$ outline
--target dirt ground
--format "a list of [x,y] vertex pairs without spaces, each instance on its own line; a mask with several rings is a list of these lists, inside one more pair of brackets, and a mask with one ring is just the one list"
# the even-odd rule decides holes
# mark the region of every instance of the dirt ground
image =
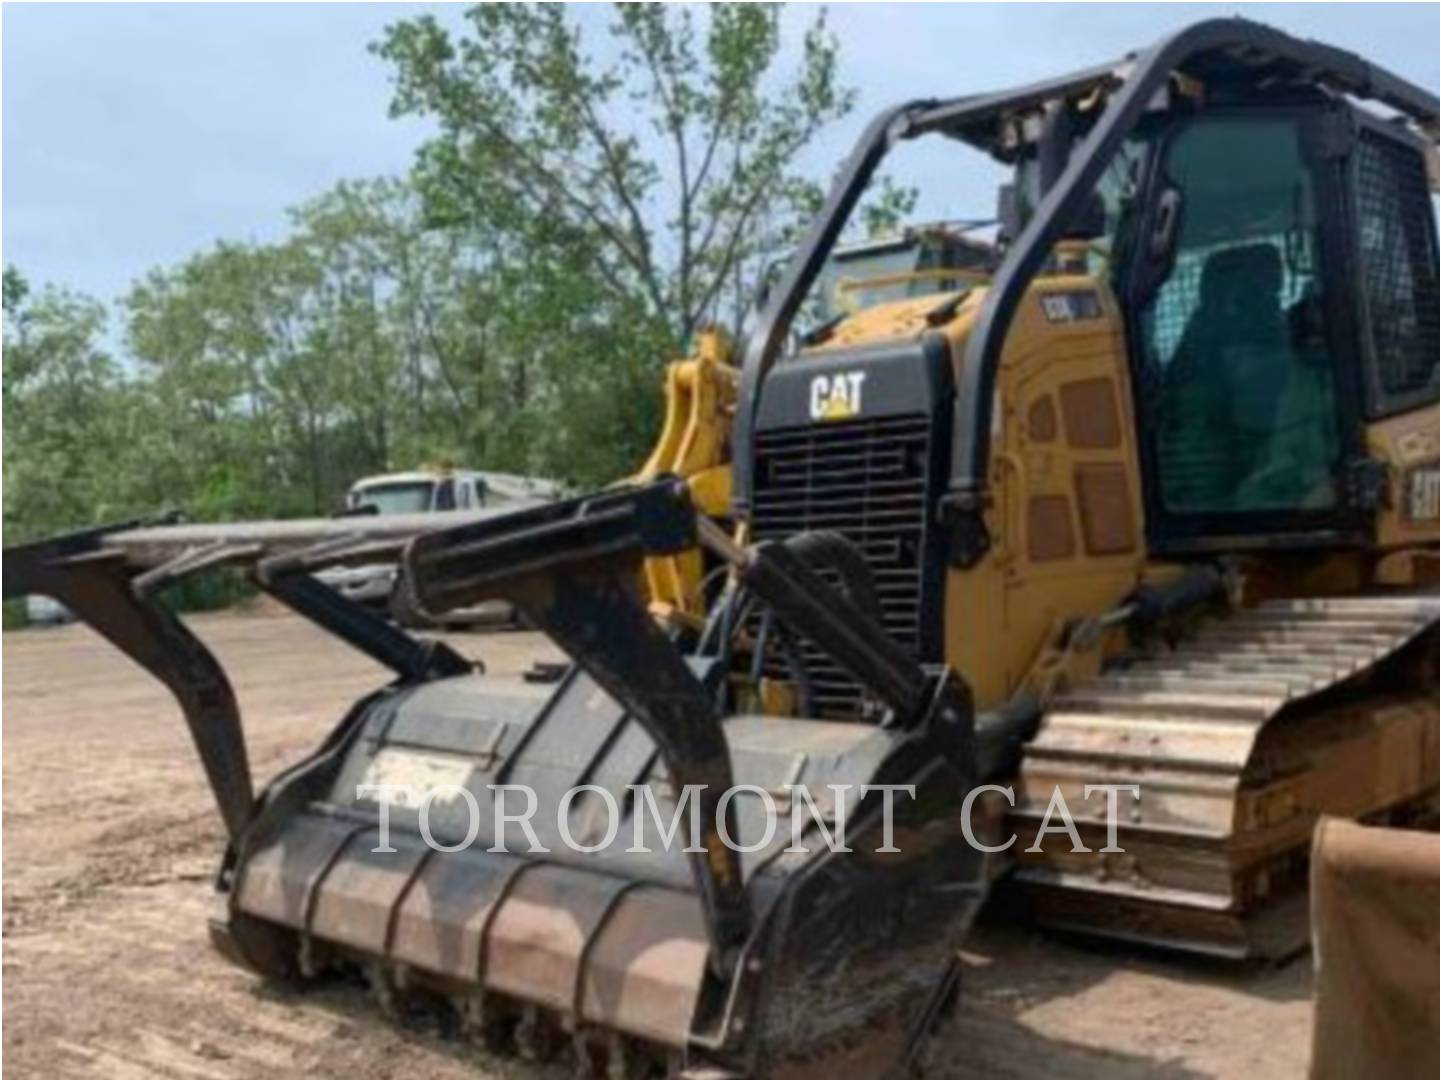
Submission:
[[[84,628],[65,627],[4,635],[3,745],[4,1058],[12,1077],[213,1080],[307,1076],[354,1080],[558,1076],[557,1071],[498,1061],[459,1043],[425,1017],[389,1023],[362,987],[333,983],[302,993],[269,989],[213,954],[204,931],[222,833],[176,706],[160,686]],[[1306,959],[1277,968],[1241,968],[1062,941],[992,916],[973,939],[962,1016],[944,1042],[950,1076],[1091,1077],[1299,1076],[1308,1061],[1311,972]],[[280,615],[204,616],[193,623],[226,665],[239,692],[256,776],[265,778],[318,741],[352,698],[379,682],[381,669],[298,620]],[[527,633],[452,637],[462,652],[483,656],[493,671],[520,671],[545,644]]]

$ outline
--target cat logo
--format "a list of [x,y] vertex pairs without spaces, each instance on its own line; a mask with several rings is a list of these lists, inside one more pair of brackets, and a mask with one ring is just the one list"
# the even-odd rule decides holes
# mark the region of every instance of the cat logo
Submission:
[[810,417],[816,421],[831,421],[849,419],[859,415],[862,407],[862,389],[866,376],[865,372],[842,372],[834,375],[818,375],[812,379],[810,387]]

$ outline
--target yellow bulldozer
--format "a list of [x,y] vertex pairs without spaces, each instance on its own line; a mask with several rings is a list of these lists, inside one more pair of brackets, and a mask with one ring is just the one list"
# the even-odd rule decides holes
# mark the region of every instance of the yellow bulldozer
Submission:
[[[1201,22],[1120,60],[1008,91],[905,103],[874,119],[740,345],[737,376],[717,351],[671,389],[705,408],[675,411],[650,466],[627,485],[514,513],[465,519],[103,528],[5,552],[5,593],[50,593],[162,679],[179,698],[229,832],[212,932],[221,951],[269,977],[304,977],[338,965],[364,971],[380,996],[438,993],[486,1043],[616,1076],[877,1076],[919,1069],[960,988],[956,954],[1003,858],[1016,860],[1010,882],[1039,921],[1073,930],[1229,956],[1282,954],[1303,941],[1306,858],[1318,815],[1402,820],[1440,791],[1440,254],[1435,225],[1440,98],[1350,53],[1240,19]],[[223,563],[248,566],[260,587],[394,670],[396,679],[354,705],[317,750],[254,794],[234,697],[216,660],[156,598],[168,581]],[[996,234],[863,290],[865,252],[839,251],[848,221],[889,150],[931,135],[1010,168]],[[501,683],[454,653],[357,610],[315,580],[315,570],[384,553],[398,559],[413,603],[432,614],[506,598],[571,659],[556,684]],[[869,298],[801,327],[826,276]],[[688,806],[692,830],[660,851],[637,842],[646,817],[682,822]],[[969,817],[998,798],[1011,802],[1010,826]],[[498,796],[528,790],[528,816]]]

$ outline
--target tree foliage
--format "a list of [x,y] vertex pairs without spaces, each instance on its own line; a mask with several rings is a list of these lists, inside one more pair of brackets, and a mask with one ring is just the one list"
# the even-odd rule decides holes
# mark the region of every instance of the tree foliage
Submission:
[[102,515],[120,513],[134,494],[112,467],[128,458],[143,417],[139,396],[130,392],[115,362],[101,346],[106,318],[103,306],[90,298],[54,287],[34,292],[18,270],[6,268],[3,285],[4,335],[3,423],[4,505],[8,544],[49,528],[89,522]]
[[820,13],[804,35],[798,71],[780,72],[779,10],[771,5],[716,5],[699,16],[691,6],[619,4],[597,49],[564,5],[480,5],[467,13],[468,33],[454,36],[428,14],[390,26],[376,50],[395,70],[394,115],[420,115],[438,121],[439,133],[421,148],[414,175],[432,221],[522,238],[532,250],[559,247],[577,271],[601,286],[597,297],[655,325],[663,349],[673,353],[705,322],[734,318],[747,299],[762,263],[782,250],[819,199],[814,179],[797,171],[797,157],[824,125],[849,111],[854,96],[838,82],[838,49]]

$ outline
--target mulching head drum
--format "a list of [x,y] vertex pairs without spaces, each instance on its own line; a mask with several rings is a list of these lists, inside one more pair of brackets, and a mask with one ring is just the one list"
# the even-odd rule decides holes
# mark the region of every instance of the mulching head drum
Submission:
[[[535,1043],[537,1025],[587,1056],[615,1053],[617,1035],[640,1071],[662,1061],[760,1074],[869,1057],[898,1064],[944,980],[950,959],[983,895],[977,855],[963,840],[956,814],[969,779],[933,741],[940,731],[906,732],[864,725],[737,716],[723,725],[737,780],[735,825],[753,928],[732,960],[718,963],[683,850],[690,829],[686,815],[667,850],[659,826],[677,815],[677,794],[647,734],[583,672],[575,668],[547,698],[517,686],[497,694],[494,679],[470,675],[384,692],[350,717],[331,750],[284,777],[241,845],[233,876],[230,943],[266,937],[305,974],[352,963],[368,973],[385,996],[417,986],[440,992],[491,1041]],[[789,785],[805,785],[815,798],[815,815],[833,831],[840,809],[830,785],[848,785],[846,852],[831,852],[806,806],[800,850],[793,850]],[[493,785],[524,785],[536,793],[533,846],[521,825],[497,817]],[[914,784],[917,797],[892,793],[892,852],[885,852],[884,794],[859,792],[870,784]],[[587,854],[566,842],[595,847],[611,828],[605,798],[593,789],[563,801],[581,783],[610,792],[619,811],[614,843]],[[385,844],[372,786],[410,787],[413,799],[388,802]],[[630,785],[648,785],[659,814],[638,807]],[[441,789],[426,815],[423,837],[417,795]],[[526,808],[520,790],[511,790],[504,809],[515,816]],[[649,852],[631,851],[638,812]],[[780,811],[773,832],[762,790]]]

